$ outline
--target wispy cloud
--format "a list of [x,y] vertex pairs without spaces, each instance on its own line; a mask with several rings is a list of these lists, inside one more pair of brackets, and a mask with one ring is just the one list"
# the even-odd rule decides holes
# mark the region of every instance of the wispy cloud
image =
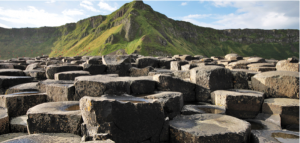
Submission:
[[62,11],[63,16],[64,15],[71,16],[84,15],[83,10],[73,9],[70,9]]
[[181,5],[183,6],[187,5],[187,2],[182,2]]
[[114,7],[110,5],[102,0],[98,3],[98,5],[102,11],[103,10],[110,11],[111,12],[117,10],[117,4],[115,3]]
[[13,23],[22,24],[32,25],[36,27],[45,26],[58,26],[66,24],[64,23],[76,22],[76,19],[73,18],[67,15],[61,15],[59,14],[46,12],[46,11],[42,9],[38,9],[33,6],[28,6],[27,9],[21,9],[17,10],[11,9],[6,9],[0,8],[0,19],[4,21]]
[[46,3],[52,3],[56,2],[56,0],[47,0]]
[[93,3],[92,2],[87,0],[83,0],[80,4],[81,7],[83,7],[88,10],[95,12],[101,12],[93,7]]
[[210,17],[212,14],[193,14],[186,16],[182,19],[188,19],[193,18],[198,19]]

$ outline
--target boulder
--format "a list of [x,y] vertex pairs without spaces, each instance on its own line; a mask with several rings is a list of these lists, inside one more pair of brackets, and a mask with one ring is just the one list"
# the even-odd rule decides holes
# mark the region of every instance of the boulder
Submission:
[[88,71],[91,75],[104,74],[106,73],[107,67],[106,65],[101,65],[87,64],[83,64],[82,67],[83,65],[83,70],[86,71]]
[[111,135],[112,139],[116,142],[132,143],[133,142],[140,142],[151,139],[151,142],[159,142],[161,133],[164,125],[165,121],[164,111],[162,105],[154,100],[125,96],[113,96],[91,97],[86,96],[80,99],[80,108],[87,133],[88,136],[92,136],[99,133],[107,133]]
[[47,85],[56,84],[74,84],[74,81],[67,81],[69,80],[63,81],[65,80],[58,80],[60,81],[56,80],[54,80],[46,79],[48,80],[40,81],[39,82],[37,85],[38,90],[43,93],[47,91],[46,90]]
[[299,64],[298,62],[294,63],[296,62],[291,62],[287,60],[283,60],[279,61],[276,65],[277,72],[278,71],[290,71],[299,72]]
[[46,77],[49,79],[54,79],[55,72],[56,73],[70,71],[74,71],[83,70],[82,66],[56,66],[50,65],[52,66],[47,66],[46,69]]
[[19,92],[21,93],[17,93],[5,95],[0,95],[0,106],[3,107],[7,108],[10,119],[18,116],[25,115],[28,109],[34,106],[42,103],[47,102],[47,95],[43,93],[31,92]]
[[91,74],[87,71],[70,71],[68,72],[63,72],[55,73],[54,78],[55,76],[55,80],[75,80],[75,77],[82,76],[86,76]]
[[31,82],[33,79],[32,77],[24,76],[0,76],[0,94],[4,94],[7,89],[13,86],[20,84]]
[[217,66],[205,66],[201,67],[198,67],[191,70],[190,71],[190,76],[191,82],[196,84],[196,91],[195,89],[196,95],[196,100],[199,101],[208,101],[210,98],[210,93],[215,90],[228,89],[232,88],[232,75],[230,71],[230,70]]
[[7,108],[1,107],[0,108],[0,142],[1,140],[1,134],[4,134],[9,133],[9,118],[7,110]]
[[250,89],[252,88],[251,77],[258,73],[258,72],[248,70],[244,69],[233,69],[231,70],[233,77],[233,88],[236,89]]
[[181,92],[183,95],[183,99],[185,102],[190,101],[195,101],[195,84],[188,82],[185,81],[178,78],[173,77],[169,75],[154,75],[153,78],[153,80],[157,81],[157,89],[160,91],[174,91]]
[[283,71],[273,71],[269,72],[265,72],[257,74],[251,78],[252,84],[252,88],[257,91],[265,92],[267,98],[292,98],[299,99],[299,73],[297,72]]
[[27,121],[28,117],[27,115],[23,115],[21,116],[15,117],[11,119],[10,124],[10,132],[22,132],[27,133]]
[[262,103],[263,103],[264,99],[264,93],[256,91],[239,89],[235,89],[231,90],[217,90],[211,93],[211,98],[214,105],[222,106],[226,107],[226,114],[229,115],[239,118],[248,119],[255,118],[258,113],[260,112]]
[[19,92],[38,91],[37,86],[38,82],[29,82],[31,83],[27,83],[21,84],[11,87],[10,88],[6,90],[5,94],[10,94]]
[[148,67],[142,68],[131,67],[129,70],[129,76],[135,77],[142,76],[148,76],[149,72],[153,71],[155,69],[153,67],[149,66]]
[[18,136],[20,137],[15,137],[11,139],[7,140],[6,140],[2,143],[80,143],[81,139],[81,137],[77,135],[66,133],[40,133],[38,134],[24,135],[22,134]]
[[0,69],[0,75],[3,76],[25,76],[25,75],[23,71],[18,69]]
[[245,143],[249,141],[251,126],[248,122],[241,120],[231,116],[216,114],[197,114],[193,115],[183,115],[175,117],[170,123],[170,142],[174,143],[189,142],[212,142],[233,143]]
[[213,105],[186,105],[182,107],[181,113],[182,115],[186,115],[201,114],[209,113],[214,114],[225,114],[226,108],[221,106]]
[[27,122],[28,132],[29,134],[46,133],[70,133],[78,135],[80,135],[80,128],[82,121],[81,113],[79,109],[79,102],[77,101],[62,101],[60,102],[49,102],[37,105],[31,108],[27,111],[28,118]]
[[299,133],[297,132],[288,131],[276,130],[255,130],[251,131],[251,142],[254,143],[298,143],[299,141]]
[[127,55],[104,55],[106,56],[102,56],[102,63],[105,65],[116,65],[126,63],[131,63],[131,57]]
[[115,94],[119,95],[124,94],[130,94],[134,95],[145,94],[153,93],[155,89],[155,81],[153,81],[151,76],[131,77],[117,77],[116,73],[111,75],[103,75],[91,76],[77,77],[75,80],[75,99],[78,100],[82,97],[85,96],[90,96],[95,97],[100,96],[104,94]]
[[154,68],[158,67],[159,60],[155,58],[151,57],[141,57],[143,58],[139,58],[136,60],[137,66],[138,68],[142,68],[150,66]]
[[79,99],[75,99],[75,88],[74,84],[48,84],[50,85],[46,85],[46,92],[48,96],[48,101],[55,101],[53,102],[60,101],[74,101]]
[[175,116],[179,115],[181,110],[183,106],[183,98],[182,93],[178,92],[157,92],[157,93],[145,96],[142,97],[145,99],[158,99],[157,101],[161,103],[163,107],[165,116],[172,120]]
[[295,126],[299,128],[299,99],[280,98],[268,98],[270,99],[265,99],[263,104],[262,107],[262,113],[267,114],[279,114],[281,118],[281,124],[283,128],[287,128],[287,126]]
[[177,71],[180,70],[181,70],[181,66],[188,64],[190,64],[186,61],[171,61],[170,69],[173,70]]

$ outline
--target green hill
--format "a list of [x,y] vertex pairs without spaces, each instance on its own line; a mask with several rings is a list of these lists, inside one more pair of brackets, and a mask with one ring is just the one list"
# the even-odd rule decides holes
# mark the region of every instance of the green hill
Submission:
[[71,23],[58,27],[52,27],[9,29],[0,28],[0,58],[5,59],[24,56],[29,57],[33,57],[44,54],[48,54],[52,57],[62,56],[105,55],[120,49],[124,49],[129,54],[136,52],[143,55],[162,56],[180,54],[215,56],[223,56],[228,53],[234,52],[244,56],[260,56],[265,58],[284,59],[293,56],[299,57],[299,30],[278,30],[240,29],[218,30],[210,28],[196,26],[188,22],[178,21],[173,20],[158,12],[155,12],[150,6],[145,4],[141,1],[134,1],[124,5],[119,9],[109,15],[105,16],[100,15],[88,18],[75,23]]

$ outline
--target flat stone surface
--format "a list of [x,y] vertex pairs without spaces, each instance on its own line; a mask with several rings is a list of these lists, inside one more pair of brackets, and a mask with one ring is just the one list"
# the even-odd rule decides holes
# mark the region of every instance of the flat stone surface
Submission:
[[273,123],[279,126],[280,128],[281,126],[281,118],[279,114],[268,114],[260,113],[254,118],[258,120],[262,120],[264,121]]
[[[0,138],[2,133],[3,134],[10,132],[9,131],[9,117],[7,112],[7,108],[1,107],[0,108]],[[1,137],[0,140],[1,142]]]
[[82,122],[81,113],[79,109],[79,102],[77,101],[62,101],[60,102],[49,102],[37,105],[31,108],[27,111],[28,118],[27,122],[28,126],[28,133],[30,134],[43,133],[54,133],[52,132],[61,133],[70,133],[79,135],[80,133],[80,126]]
[[273,123],[264,121],[263,120],[251,119],[246,119],[245,121],[249,122],[251,125],[251,130],[281,130],[281,127]]
[[0,75],[3,76],[25,76],[25,75],[23,71],[18,69],[0,69]]
[[299,141],[299,133],[297,132],[288,131],[276,130],[255,130],[251,131],[251,142],[256,143],[298,143]]
[[27,133],[27,122],[28,116],[26,115],[21,115],[23,116],[19,116],[11,119],[10,124],[10,132],[22,132]]
[[21,93],[16,93],[5,95],[0,95],[0,106],[2,107],[6,107],[8,110],[8,112],[10,119],[18,116],[25,115],[28,109],[34,106],[42,103],[47,102],[47,96],[45,93],[31,92],[19,92]]
[[[182,93],[178,92],[169,92],[163,91],[165,92],[157,92],[154,94],[149,95],[145,96],[142,96],[142,98],[147,99],[158,99],[157,101],[161,103],[164,109],[165,116],[168,117],[170,118],[168,119],[172,119],[176,116],[179,115],[181,110],[183,106],[183,97]],[[141,97],[140,95],[139,97]]]
[[213,105],[186,105],[182,107],[181,113],[182,115],[186,115],[201,114],[209,113],[214,114],[225,114],[226,108],[221,106]]
[[85,123],[89,135],[92,136],[98,133],[103,133],[105,132],[110,134],[115,142],[141,142],[150,138],[154,142],[159,142],[160,138],[159,137],[165,121],[163,106],[159,102],[155,102],[156,100],[149,99],[145,99],[127,96],[113,96],[91,97],[86,96],[80,99],[80,107],[84,123]]
[[264,93],[256,91],[250,90],[237,89],[234,89],[230,90],[217,90],[211,93],[211,95],[212,103],[219,106],[223,106],[226,107],[226,114],[229,115],[239,118],[255,118],[258,113],[259,113],[261,109],[261,105],[263,104],[264,98]]
[[70,71],[74,71],[83,70],[83,67],[81,66],[67,66],[69,65],[63,66],[58,66],[50,65],[52,66],[47,66],[46,69],[46,77],[49,79],[54,79],[55,72],[56,73]]
[[176,143],[183,142],[222,142],[226,143],[241,142],[248,142],[250,133],[251,125],[247,122],[230,116],[217,114],[198,114],[194,115],[183,115],[175,117],[170,123],[170,142]]
[[257,91],[265,92],[267,98],[292,98],[299,99],[299,73],[297,72],[283,71],[272,71],[270,72],[265,72],[257,74],[251,78],[253,89]]
[[299,99],[280,98],[268,98],[270,99],[265,99],[263,104],[262,107],[262,113],[267,114],[279,114],[281,118],[281,124],[284,129],[287,125],[292,125],[299,126]]
[[[50,143],[59,143],[57,142],[64,143],[80,143],[81,139],[81,137],[77,135],[65,133],[44,133],[40,134],[24,135],[22,135],[18,137],[13,138],[13,139],[6,140],[2,143],[26,143],[24,142],[33,143],[41,143],[45,142]],[[16,135],[17,136],[20,134]]]
[[299,72],[299,63],[295,62],[297,63],[292,63],[287,60],[283,60],[279,61],[276,65],[276,67],[277,71],[290,71]]
[[56,84],[74,84],[74,81],[64,80],[66,81],[60,80],[54,80],[46,79],[48,80],[39,81],[39,83],[37,85],[39,91],[43,93],[47,91],[46,90],[47,85]]
[[29,134],[27,133],[8,133],[6,134],[1,134],[0,137],[0,141],[1,143],[7,140],[8,140],[22,136],[25,136]]
[[9,89],[6,90],[5,94],[10,94],[20,92],[36,91],[38,91],[37,86],[38,82],[29,82],[31,83],[26,83],[17,85],[9,88]]
[[32,77],[24,76],[0,76],[0,82],[1,80],[0,87],[0,94],[4,94],[7,88],[8,89],[10,87],[20,84],[31,82],[33,79]]
[[55,73],[55,80],[73,80],[76,78],[74,77],[83,76],[89,75],[91,74],[87,71],[70,71],[68,72],[63,72]]
[[259,72],[263,72],[272,71],[276,71],[276,68],[274,67],[251,67],[248,69],[254,71]]
[[76,101],[75,96],[75,88],[74,84],[48,84],[50,85],[46,85],[46,92],[48,96],[48,101],[55,101],[53,102],[60,101]]
[[253,64],[249,64],[246,66],[250,68],[251,67],[275,67],[275,64],[271,63],[254,63]]

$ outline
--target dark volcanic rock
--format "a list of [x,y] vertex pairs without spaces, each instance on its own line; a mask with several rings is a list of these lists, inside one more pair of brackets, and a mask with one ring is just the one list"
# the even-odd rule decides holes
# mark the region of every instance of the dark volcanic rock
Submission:
[[154,68],[158,67],[159,60],[155,58],[151,57],[141,57],[143,58],[138,58],[136,62],[138,67],[139,68],[143,68],[149,66],[150,66]]
[[6,90],[5,94],[10,94],[20,92],[36,91],[38,91],[37,86],[38,82],[29,82],[31,83],[26,83],[17,85],[9,88],[9,89]]
[[295,143],[299,142],[299,133],[297,132],[288,131],[276,130],[254,130],[252,131],[251,132],[251,142],[254,143],[283,143],[281,142],[288,143]]
[[74,96],[75,96],[75,88],[74,84],[48,84],[50,85],[46,85],[46,90],[48,97],[48,101],[55,101],[53,102],[60,101],[74,101],[76,100]]
[[3,134],[9,133],[9,118],[7,110],[7,108],[1,107],[0,108],[0,135]]
[[37,84],[37,87],[39,91],[43,93],[46,92],[46,87],[47,85],[56,84],[74,84],[74,81],[70,81],[58,80],[60,81],[56,80],[52,80],[48,79],[47,80],[41,81]]
[[79,143],[81,139],[80,136],[68,133],[41,133],[37,134],[25,135],[22,134],[18,136],[20,137],[16,137],[9,140],[5,140],[3,143],[23,143],[27,142],[34,143]]
[[80,66],[55,66],[51,65],[53,66],[47,66],[46,71],[46,77],[49,79],[54,79],[55,72],[56,73],[70,71],[75,71],[82,70],[84,69]]
[[86,71],[88,71],[91,75],[104,74],[106,73],[107,67],[106,65],[100,65],[86,64],[81,65],[83,66],[83,70]]
[[131,67],[129,70],[129,76],[135,77],[142,76],[148,76],[149,72],[153,71],[155,69],[153,67],[149,66],[148,67],[142,68]]
[[74,77],[82,76],[86,76],[91,74],[87,71],[70,71],[68,72],[60,72],[55,74],[55,80],[73,80],[76,78]]
[[28,116],[26,115],[21,115],[23,116],[19,116],[11,119],[10,124],[10,132],[22,132],[27,133],[27,122]]
[[33,79],[32,77],[24,76],[0,76],[0,94],[4,94],[7,88],[8,89],[10,87],[20,84],[31,82]]
[[225,114],[226,108],[221,106],[213,105],[185,105],[181,111],[181,114],[184,115],[202,114],[208,113],[217,114]]
[[0,75],[3,76],[25,76],[25,75],[23,71],[18,69],[0,69]]

